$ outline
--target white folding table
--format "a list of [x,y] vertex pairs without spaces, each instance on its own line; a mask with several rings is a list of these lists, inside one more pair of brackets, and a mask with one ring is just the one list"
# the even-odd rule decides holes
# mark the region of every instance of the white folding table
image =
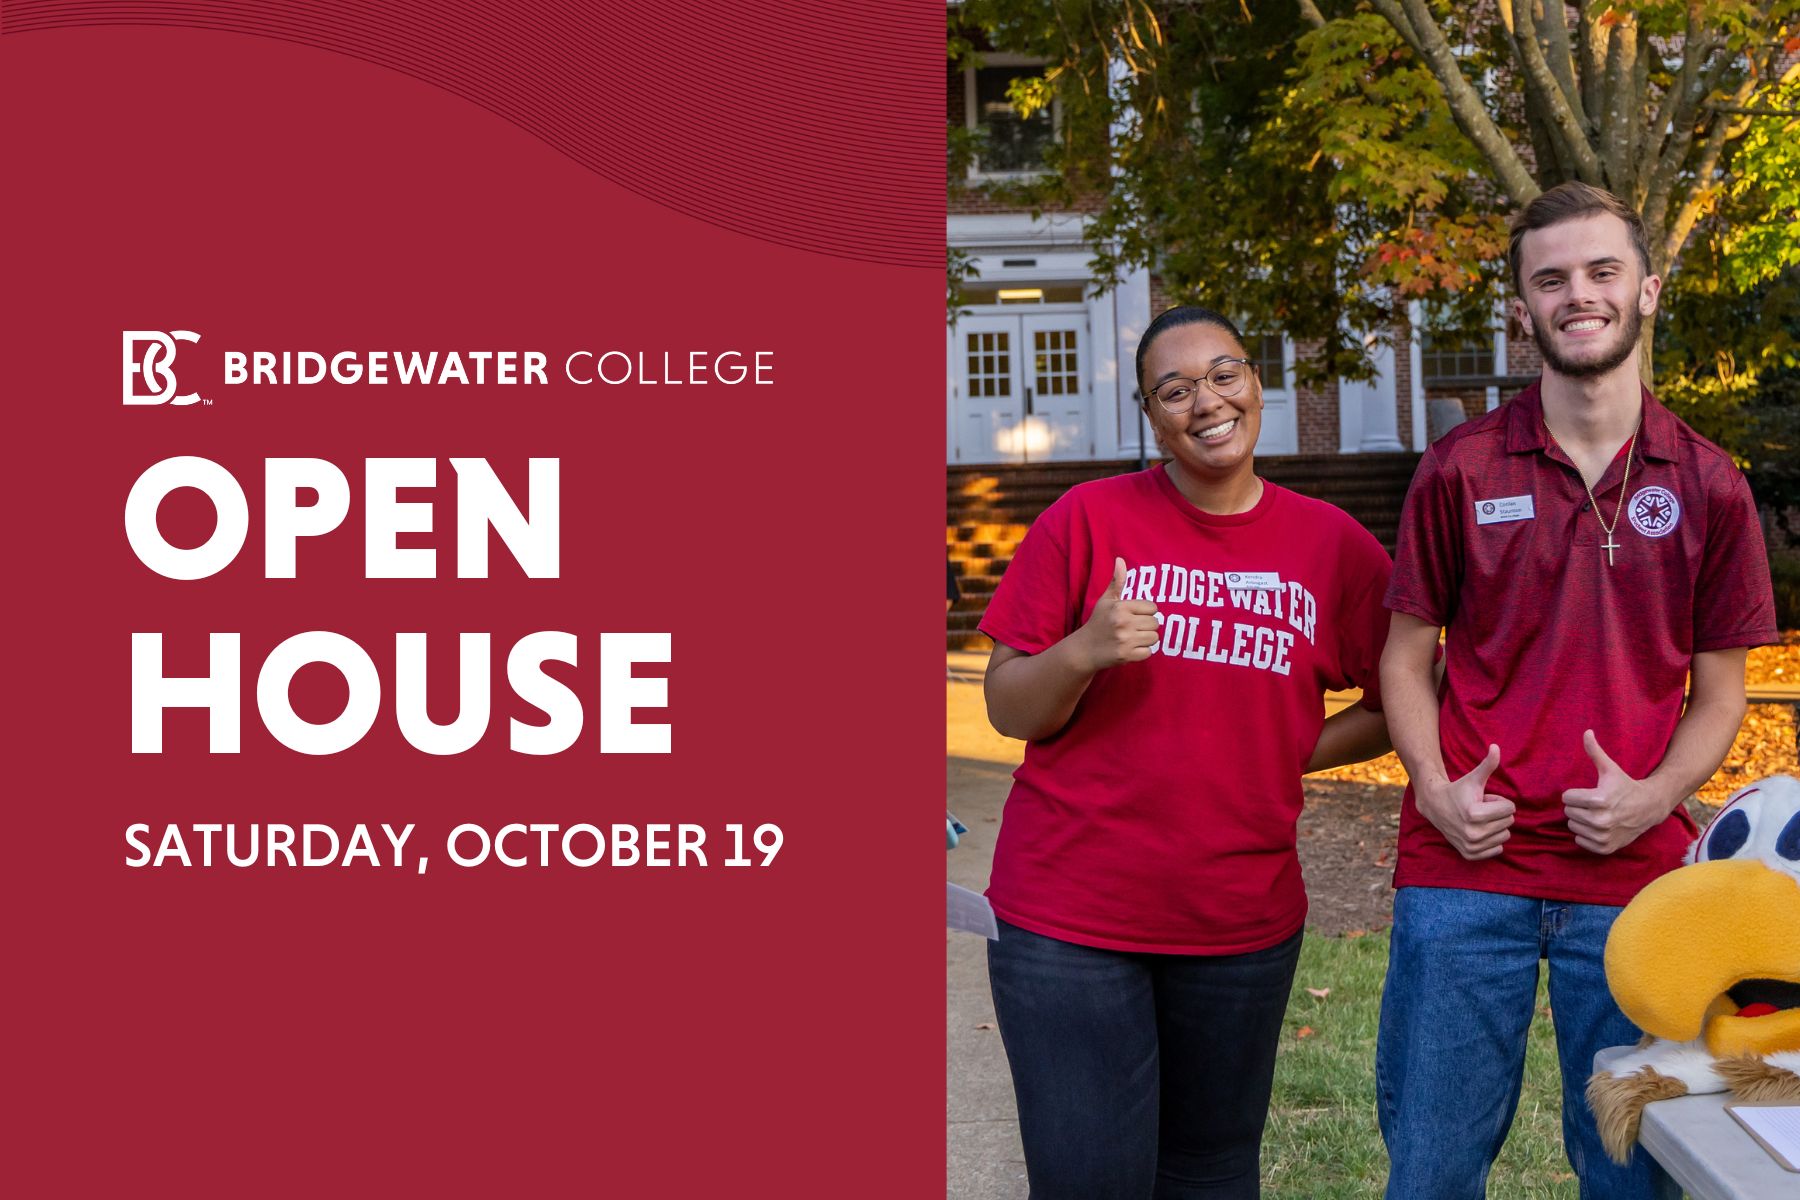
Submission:
[[[1648,1104],[1643,1113],[1639,1138],[1640,1149],[1651,1154],[1694,1200],[1800,1200],[1800,1173],[1785,1170],[1724,1108],[1733,1099],[1727,1092],[1677,1097]],[[1595,1070],[1606,1070],[1610,1061],[1634,1048],[1618,1046],[1595,1055]]]

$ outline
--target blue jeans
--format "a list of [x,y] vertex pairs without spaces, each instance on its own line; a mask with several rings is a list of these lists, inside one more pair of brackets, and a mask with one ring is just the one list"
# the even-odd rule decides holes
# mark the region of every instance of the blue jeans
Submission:
[[989,974],[997,1016],[1014,1081],[1032,1200],[1252,1199],[1259,1195],[1260,1151],[1281,1027],[1302,940],[1301,933],[1267,950],[1225,957],[1114,952],[1078,945],[1031,933],[1001,921],[998,942],[989,942]]
[[1408,887],[1397,892],[1389,963],[1381,1010],[1376,1067],[1379,1122],[1391,1158],[1387,1200],[1482,1200],[1490,1168],[1507,1135],[1520,1097],[1527,1037],[1534,1010],[1540,958],[1548,961],[1550,1002],[1563,1084],[1563,1142],[1583,1200],[1675,1200],[1681,1192],[1645,1152],[1635,1150],[1630,1167],[1620,1168],[1605,1155],[1584,1095],[1596,1050],[1636,1042],[1641,1034],[1615,1005],[1604,978],[1603,949],[1618,908],[1452,889]]

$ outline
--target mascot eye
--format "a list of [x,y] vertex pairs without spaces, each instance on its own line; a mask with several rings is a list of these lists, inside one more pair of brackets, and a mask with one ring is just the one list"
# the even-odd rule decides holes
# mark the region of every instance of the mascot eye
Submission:
[[1782,857],[1791,861],[1800,861],[1800,813],[1796,813],[1786,824],[1777,839],[1775,845],[1777,853]]
[[[1708,833],[1705,858],[1712,860],[1729,858],[1742,848],[1748,838],[1750,830],[1749,820],[1743,812],[1734,810],[1726,813],[1714,823]],[[1800,827],[1796,827],[1794,822],[1790,822],[1790,829],[1800,838]]]

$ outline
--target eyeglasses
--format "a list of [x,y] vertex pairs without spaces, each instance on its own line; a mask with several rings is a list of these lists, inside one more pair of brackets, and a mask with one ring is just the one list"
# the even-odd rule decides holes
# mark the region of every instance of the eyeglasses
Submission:
[[1175,377],[1167,380],[1154,389],[1152,395],[1167,413],[1177,415],[1189,411],[1197,400],[1199,386],[1203,381],[1213,393],[1222,398],[1233,397],[1242,390],[1245,382],[1256,370],[1255,363],[1246,357],[1220,360],[1201,378]]

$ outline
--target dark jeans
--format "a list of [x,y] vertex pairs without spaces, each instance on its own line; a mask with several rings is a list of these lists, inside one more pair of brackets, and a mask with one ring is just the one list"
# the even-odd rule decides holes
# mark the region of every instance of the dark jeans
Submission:
[[1605,1154],[1584,1091],[1598,1049],[1636,1043],[1641,1033],[1619,1010],[1607,986],[1603,950],[1619,908],[1446,888],[1403,887],[1396,893],[1389,965],[1382,1000],[1376,1063],[1378,1118],[1391,1160],[1387,1200],[1479,1200],[1487,1194],[1487,1175],[1509,1132],[1520,1097],[1528,1037],[1536,999],[1540,960],[1547,962],[1550,1000],[1561,1072],[1564,1145],[1583,1200],[1661,1200],[1679,1197],[1681,1191],[1646,1152],[1637,1149],[1628,1167],[1618,1167]]
[[1000,1029],[1012,1072],[1033,1200],[1161,1200],[1202,1197],[1215,1200],[1259,1197],[1260,1144],[1267,1113],[1279,1035],[1302,940],[1301,933],[1270,949],[1237,955],[1201,956],[1114,952],[1068,943],[1025,931],[1001,921],[999,941],[989,943],[989,976]]

